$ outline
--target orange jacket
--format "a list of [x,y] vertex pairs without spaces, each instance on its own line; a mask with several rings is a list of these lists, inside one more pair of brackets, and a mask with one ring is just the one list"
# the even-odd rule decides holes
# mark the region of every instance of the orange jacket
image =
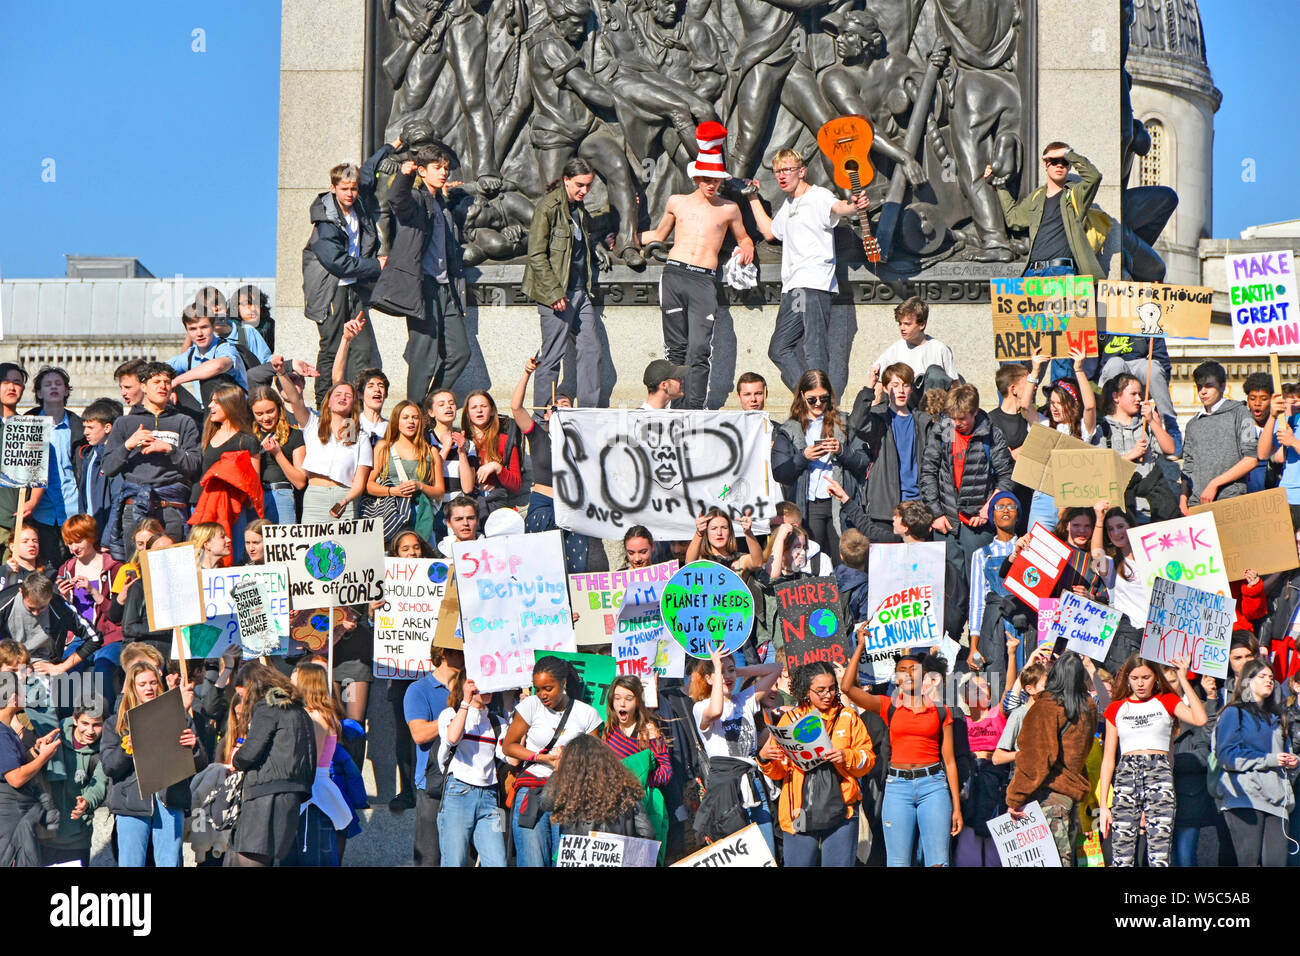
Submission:
[[[858,780],[872,770],[877,761],[867,729],[852,707],[845,706],[840,710],[828,732],[834,749],[845,751],[845,764],[835,768],[840,777],[841,792],[848,809],[846,818],[852,818],[861,795]],[[779,760],[759,761],[762,772],[774,780],[783,781],[779,802],[779,822],[783,832],[794,833],[793,820],[800,810],[805,772],[783,752]],[[796,722],[811,712],[811,707],[798,707],[784,713],[776,726],[786,726]]]
[[[192,525],[209,522],[221,524],[228,537],[232,532],[232,525],[239,518],[248,502],[252,503],[258,517],[264,516],[263,489],[257,473],[253,467],[250,453],[245,450],[223,453],[201,479],[202,492],[188,523]],[[228,556],[221,563],[230,567],[232,557]]]

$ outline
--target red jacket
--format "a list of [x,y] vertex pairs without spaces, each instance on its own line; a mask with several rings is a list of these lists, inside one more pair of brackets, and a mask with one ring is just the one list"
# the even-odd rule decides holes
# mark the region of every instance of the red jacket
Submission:
[[[250,453],[245,450],[223,453],[201,479],[202,492],[189,520],[191,526],[211,521],[220,524],[229,537],[232,533],[232,527],[251,500],[258,517],[264,516],[263,489],[257,472],[253,467]],[[231,566],[231,557],[227,556],[223,561],[223,566]]]
[[1236,619],[1234,623],[1234,630],[1248,630],[1254,633],[1257,629],[1257,622],[1269,614],[1268,602],[1264,595],[1263,579],[1252,586],[1241,580],[1230,582],[1230,592],[1236,603]]

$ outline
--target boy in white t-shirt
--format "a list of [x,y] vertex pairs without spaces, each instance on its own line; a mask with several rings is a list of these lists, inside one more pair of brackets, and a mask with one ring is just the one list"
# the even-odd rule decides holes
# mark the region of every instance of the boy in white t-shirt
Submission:
[[926,389],[933,388],[946,389],[961,381],[951,349],[946,344],[926,334],[930,307],[919,296],[911,296],[896,307],[894,316],[899,329],[900,340],[887,348],[871,367],[871,379],[876,380],[878,392],[884,389],[877,379],[883,370],[898,362],[906,363],[913,369],[915,380],[910,406],[915,409]]
[[[772,164],[777,183],[787,197],[774,217],[768,217],[757,192],[749,200],[756,224],[765,239],[782,241],[782,296],[768,355],[780,371],[782,382],[793,392],[803,372],[817,368],[831,374],[828,343],[831,302],[837,286],[833,231],[840,219],[867,207],[867,193],[860,191],[851,202],[837,199],[829,190],[806,182],[806,166],[799,152],[784,148],[775,154]],[[841,395],[847,383],[832,376],[832,385]]]

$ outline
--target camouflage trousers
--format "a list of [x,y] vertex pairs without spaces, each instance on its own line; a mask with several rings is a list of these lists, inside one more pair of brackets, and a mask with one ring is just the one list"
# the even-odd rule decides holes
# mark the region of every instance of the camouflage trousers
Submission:
[[1133,866],[1141,821],[1144,813],[1148,866],[1155,867],[1168,867],[1176,804],[1172,767],[1167,754],[1125,754],[1118,762],[1113,781],[1111,841],[1114,866]]
[[1064,868],[1075,866],[1075,845],[1079,822],[1077,803],[1073,798],[1059,793],[1053,792],[1039,802]]

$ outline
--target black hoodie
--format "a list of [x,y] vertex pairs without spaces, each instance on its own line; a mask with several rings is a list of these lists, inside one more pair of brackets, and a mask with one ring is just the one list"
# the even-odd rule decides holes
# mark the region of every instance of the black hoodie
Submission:
[[[170,403],[156,416],[142,403],[128,410],[115,424],[106,441],[103,466],[105,474],[112,476],[121,474],[127,482],[146,487],[157,488],[172,484],[189,484],[199,477],[202,461],[198,429],[191,417]],[[139,449],[126,450],[125,443],[140,427],[176,433],[180,438],[177,445],[171,452],[146,454]]]

